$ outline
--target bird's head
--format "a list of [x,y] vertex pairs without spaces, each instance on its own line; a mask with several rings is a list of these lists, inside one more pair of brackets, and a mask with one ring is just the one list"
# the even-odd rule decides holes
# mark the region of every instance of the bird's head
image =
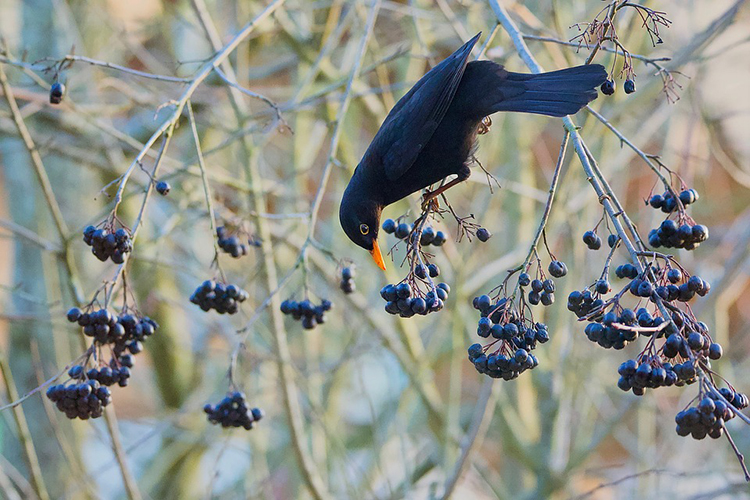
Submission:
[[381,269],[385,271],[385,264],[377,240],[380,223],[380,216],[383,207],[376,202],[360,196],[355,195],[351,189],[347,188],[341,203],[339,215],[341,225],[346,234],[354,243],[370,252],[375,262]]

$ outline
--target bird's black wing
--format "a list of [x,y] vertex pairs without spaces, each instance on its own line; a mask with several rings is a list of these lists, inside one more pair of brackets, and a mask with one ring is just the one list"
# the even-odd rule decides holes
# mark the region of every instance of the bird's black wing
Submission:
[[388,180],[395,180],[402,176],[412,165],[423,148],[431,138],[445,114],[453,99],[462,77],[471,51],[482,32],[480,32],[451,55],[433,68],[417,82],[411,90],[401,98],[390,112],[371,144],[365,156],[377,153],[382,154],[382,164]]

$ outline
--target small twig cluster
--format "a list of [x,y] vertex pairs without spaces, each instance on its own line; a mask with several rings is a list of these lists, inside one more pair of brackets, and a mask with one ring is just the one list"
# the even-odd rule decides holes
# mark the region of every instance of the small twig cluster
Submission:
[[[633,56],[622,43],[616,27],[615,18],[620,11],[628,7],[634,9],[641,18],[641,28],[645,29],[653,46],[663,43],[660,32],[660,28],[669,28],[671,24],[665,13],[628,0],[614,0],[607,6],[600,10],[592,21],[575,23],[572,27],[577,28],[579,33],[569,41],[578,44],[579,49],[585,46],[587,48],[594,47],[586,63],[591,62],[598,51],[610,43],[613,49],[608,51],[613,53],[610,76],[601,86],[601,91],[606,95],[612,95],[616,90],[615,74],[625,79],[623,88],[626,94],[630,94],[636,91],[635,79],[636,75],[633,62]],[[648,59],[640,59],[656,68],[658,74],[662,79],[664,93],[669,102],[674,102],[679,99],[678,90],[682,88],[674,78],[672,72],[654,60]],[[618,56],[622,56],[622,66],[618,73],[616,69]]]

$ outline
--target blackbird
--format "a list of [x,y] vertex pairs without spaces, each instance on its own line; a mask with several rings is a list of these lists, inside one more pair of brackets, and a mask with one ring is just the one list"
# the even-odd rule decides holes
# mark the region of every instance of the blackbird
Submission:
[[597,97],[597,87],[607,79],[607,72],[602,65],[586,65],[540,74],[511,73],[493,61],[467,61],[473,47],[479,38],[479,33],[422,77],[396,104],[387,116],[356,169],[343,195],[339,215],[343,230],[354,243],[369,251],[379,268],[386,269],[377,241],[381,213],[384,207],[451,175],[458,177],[425,196],[431,198],[471,176],[468,161],[484,118],[499,111],[527,112],[557,117],[573,114]]

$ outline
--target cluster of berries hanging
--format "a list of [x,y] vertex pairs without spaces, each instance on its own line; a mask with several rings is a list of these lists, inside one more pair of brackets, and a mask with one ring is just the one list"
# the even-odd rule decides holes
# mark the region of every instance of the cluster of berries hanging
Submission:
[[104,407],[108,406],[112,401],[111,392],[107,387],[101,386],[98,381],[90,379],[79,383],[61,384],[52,386],[47,390],[46,395],[67,418],[72,419],[78,418],[85,421],[91,418],[98,418],[102,416]]
[[[649,341],[639,355],[622,363],[617,371],[620,376],[617,384],[620,389],[642,397],[648,389],[699,384],[699,400],[698,406],[679,412],[676,418],[678,435],[701,439],[706,437],[719,438],[723,433],[723,423],[734,416],[733,411],[747,408],[748,400],[744,394],[736,392],[729,386],[716,390],[707,377],[711,372],[711,362],[720,359],[723,353],[721,345],[712,341],[708,326],[696,318],[687,303],[697,296],[705,296],[711,288],[708,282],[696,275],[690,275],[670,257],[662,256],[663,266],[656,259],[640,273],[634,265],[628,263],[617,266],[615,273],[618,278],[629,280],[616,295],[606,298],[609,286],[599,286],[607,277],[598,280],[592,287],[572,292],[568,298],[568,308],[581,319],[589,322],[583,331],[588,339],[606,348],[623,349],[626,345],[645,336]],[[637,300],[636,308],[623,307],[621,303],[629,294]],[[657,307],[657,299],[663,301],[667,309]],[[722,401],[718,394],[725,398],[727,402]]]
[[353,266],[349,266],[343,268],[341,272],[341,279],[339,284],[340,288],[345,294],[349,294],[353,293],[356,288],[355,284],[353,280],[355,276],[355,270]]
[[226,253],[230,255],[234,258],[239,258],[248,254],[249,247],[260,247],[261,241],[254,238],[247,238],[247,243],[245,243],[241,240],[239,235],[232,232],[225,226],[220,226],[216,228],[218,246]]
[[539,364],[538,359],[530,352],[537,347],[537,343],[545,343],[550,339],[546,324],[534,321],[530,311],[521,300],[521,307],[514,307],[514,301],[506,297],[498,297],[493,301],[487,294],[473,298],[473,307],[481,313],[477,328],[477,336],[491,341],[485,345],[476,342],[468,348],[469,359],[479,373],[495,378],[510,380],[517,378],[522,372],[535,368]]
[[122,227],[113,231],[112,224],[106,224],[105,227],[100,228],[90,225],[85,228],[83,232],[83,241],[92,248],[92,252],[99,260],[103,262],[109,259],[116,264],[120,264],[124,263],[125,255],[132,251],[132,243],[130,234],[128,230]]
[[[700,440],[708,436],[714,439],[720,438],[724,432],[724,423],[735,417],[734,413],[724,401],[714,392],[707,392],[706,396],[701,399],[695,406],[679,412],[675,418],[677,434],[684,437],[689,435],[695,439]],[[722,398],[736,409],[741,410],[748,407],[748,397],[744,394],[736,392],[729,388],[721,388],[719,392]]]
[[92,358],[102,364],[101,354],[87,357],[83,363],[72,367],[68,370],[69,381],[52,387],[47,392],[47,396],[69,418],[99,418],[102,414],[102,408],[111,402],[111,395],[108,387],[116,384],[122,387],[127,387],[131,373],[130,369],[135,365],[133,356],[143,351],[142,342],[155,333],[159,326],[152,318],[140,316],[137,312],[131,312],[126,308],[118,315],[105,308],[99,310],[89,306],[83,310],[76,308],[70,309],[67,314],[68,321],[80,325],[85,336],[93,338],[94,343],[92,352],[99,352],[102,346],[110,347],[111,357],[107,363],[86,370],[86,366]]
[[333,308],[333,304],[330,300],[323,299],[320,304],[316,306],[308,299],[298,302],[288,299],[281,303],[280,309],[283,314],[292,316],[296,320],[300,320],[304,329],[310,330],[315,328],[319,324],[324,324],[326,320],[325,313]]
[[[554,280],[547,278],[541,270],[535,279],[531,279],[530,275],[526,271],[520,274],[518,280],[519,286],[523,289],[530,287],[531,289],[526,297],[530,305],[536,305],[541,304],[547,306],[554,304],[556,287]],[[566,264],[562,261],[554,260],[548,265],[548,271],[551,276],[557,278],[565,277],[568,271]]]
[[[398,223],[392,219],[386,219],[382,224],[383,231],[388,234],[393,234],[398,238],[402,240],[406,239],[412,232],[414,228],[413,224],[404,222]],[[422,229],[420,237],[420,246],[442,246],[447,240],[446,236],[443,231],[436,231],[430,226]]]
[[[699,196],[695,189],[687,189],[680,192],[677,199],[669,189],[662,194],[654,194],[647,203],[655,209],[659,209],[668,215],[658,228],[652,229],[648,234],[649,245],[654,248],[676,248],[688,250],[693,250],[709,238],[708,228],[704,225],[695,223],[695,221],[685,213],[685,207],[697,201]],[[670,219],[674,215],[676,219]]]
[[249,294],[237,285],[227,285],[211,280],[206,280],[198,287],[190,297],[190,301],[200,307],[203,311],[207,312],[213,309],[220,314],[234,314],[238,312],[240,304],[249,298]]
[[229,394],[216,405],[206,404],[204,410],[208,417],[209,422],[216,425],[220,425],[225,428],[236,428],[241,427],[247,430],[253,429],[254,423],[261,420],[265,414],[260,408],[254,408],[250,409],[247,405],[245,395],[241,392],[237,391]]
[[120,315],[114,314],[106,308],[95,310],[89,308],[85,311],[78,308],[71,308],[67,314],[67,319],[71,322],[77,322],[86,336],[93,338],[98,345],[112,345],[114,351],[123,352],[128,349],[132,354],[136,354],[142,350],[140,343],[157,331],[158,325],[154,320],[148,317],[141,317],[136,314],[129,314],[126,309]]
[[[400,317],[407,318],[417,315],[425,315],[442,310],[450,292],[450,286],[446,283],[438,283],[434,290],[430,289],[425,292],[418,286],[412,286],[407,281],[403,281],[395,285],[389,284],[382,288],[380,292],[381,297],[386,301],[385,307],[385,311],[393,315],[399,315]],[[434,275],[430,277],[437,277],[438,273]],[[426,279],[426,272],[424,276]]]
[[680,192],[680,193],[676,198],[671,190],[667,190],[662,194],[655,194],[648,200],[648,204],[655,209],[660,209],[663,213],[670,214],[678,209],[677,198],[680,202],[685,207],[694,203],[699,199],[699,193],[694,189],[687,189]]

